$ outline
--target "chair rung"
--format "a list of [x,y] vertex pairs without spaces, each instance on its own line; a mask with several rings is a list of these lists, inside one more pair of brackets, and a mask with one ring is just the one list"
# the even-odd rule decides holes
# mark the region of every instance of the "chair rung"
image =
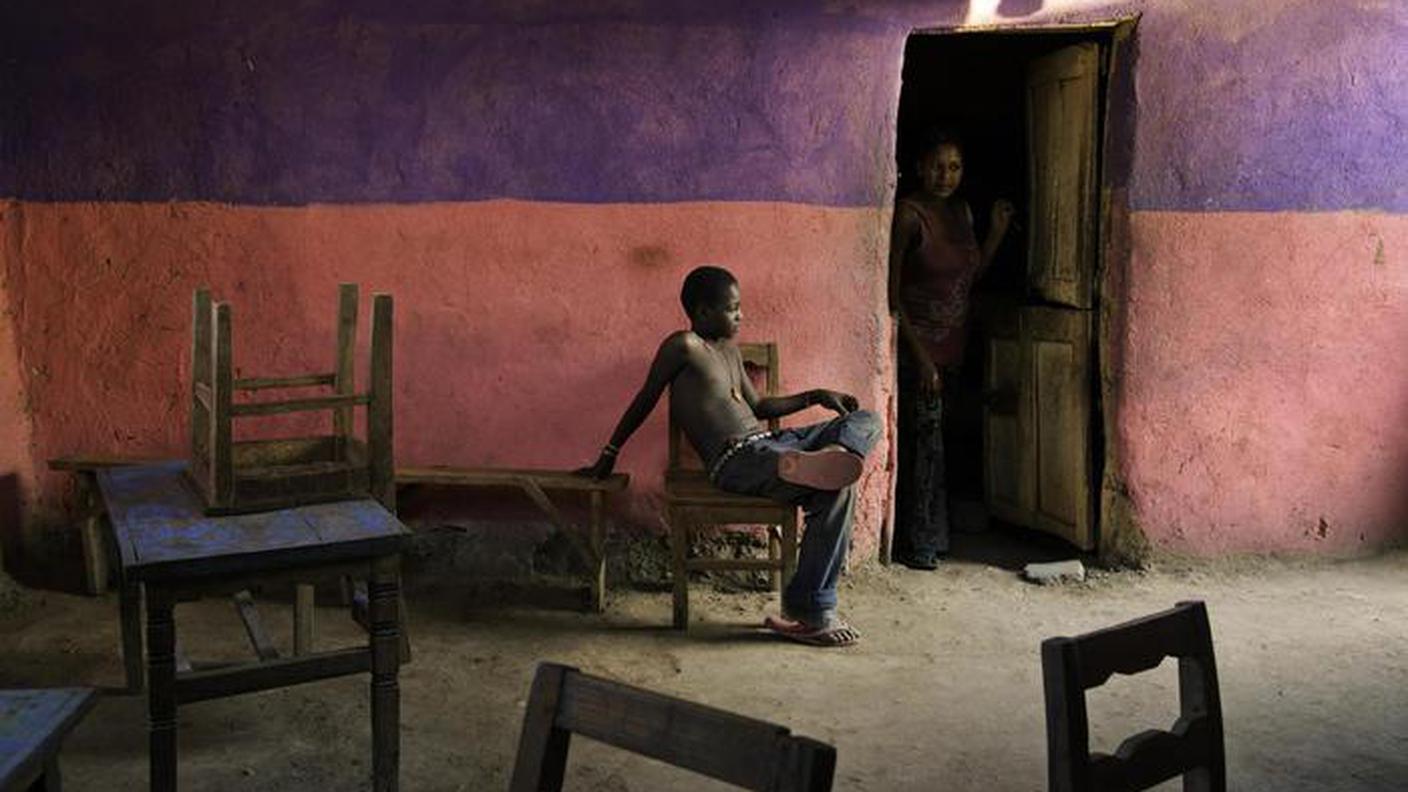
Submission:
[[781,560],[775,561],[768,559],[692,559],[686,561],[686,569],[690,571],[726,571],[735,570],[739,571],[758,570],[766,571],[781,570],[783,566]]
[[274,388],[286,388],[331,385],[336,383],[336,374],[332,373],[321,374],[303,375],[284,377],[252,378],[235,379],[232,386],[237,390],[256,390]]
[[368,394],[363,393],[271,402],[256,402],[236,404],[231,407],[232,416],[264,415],[323,410],[347,406],[368,404],[370,399]]

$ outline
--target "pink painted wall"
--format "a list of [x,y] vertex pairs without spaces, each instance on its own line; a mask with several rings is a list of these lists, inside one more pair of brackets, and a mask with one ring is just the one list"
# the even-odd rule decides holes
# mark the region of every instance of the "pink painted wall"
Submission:
[[1378,546],[1401,537],[1408,506],[1408,252],[1408,217],[1378,212],[1276,213],[1145,212],[1132,217],[1133,249],[1127,272],[1127,316],[1117,450],[1138,518],[1154,544],[1171,550],[1205,554],[1236,550],[1350,551]]
[[[205,284],[233,305],[235,364],[240,375],[283,375],[328,370],[332,362],[336,284],[346,280],[396,297],[396,450],[399,463],[571,467],[590,463],[643,378],[657,344],[669,332],[687,325],[676,296],[685,273],[700,262],[721,262],[741,277],[746,339],[782,339],[782,385],[789,390],[825,386],[847,390],[883,413],[889,401],[888,318],[876,254],[888,230],[888,211],[737,202],[654,205],[569,205],[492,201],[478,203],[267,208],[204,204],[65,203],[28,205],[20,238],[5,224],[8,282],[24,299],[16,324],[22,363],[42,371],[28,381],[34,406],[34,460],[70,453],[184,454],[187,441],[190,293]],[[663,407],[626,448],[619,465],[634,476],[632,495],[621,504],[629,521],[655,527],[666,448]],[[871,554],[885,510],[887,448],[881,447],[861,487],[859,551]],[[60,477],[44,473],[38,485],[49,496],[57,495]],[[796,419],[817,421],[827,414],[816,408]]]
[[[0,266],[0,476],[13,476],[16,484],[11,490],[22,502],[13,504],[0,504],[0,515],[23,513],[34,489],[35,481],[31,443],[32,419],[26,398],[25,380],[21,375],[19,346],[14,319],[16,310],[11,297],[12,289],[8,267]],[[0,202],[0,264],[14,259],[20,243],[21,211],[19,202]],[[16,526],[0,526],[0,540],[13,544],[20,536]]]

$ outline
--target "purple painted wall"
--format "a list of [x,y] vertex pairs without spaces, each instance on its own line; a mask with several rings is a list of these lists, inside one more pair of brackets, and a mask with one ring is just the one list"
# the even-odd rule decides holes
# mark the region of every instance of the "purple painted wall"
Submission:
[[[842,206],[883,205],[893,169],[893,115],[903,40],[915,27],[956,26],[983,4],[951,1],[875,3],[584,3],[567,12],[542,4],[421,2],[397,5],[319,1],[224,4],[206,0],[180,5],[131,0],[123,3],[31,2],[8,4],[0,21],[9,34],[6,168],[0,172],[0,194],[36,200],[214,200],[244,203],[393,202],[503,198],[581,202],[651,202],[693,200],[779,200]],[[1099,20],[1141,11],[1140,134],[1132,203],[1136,209],[1232,210],[1408,209],[1408,157],[1394,156],[1408,105],[1408,5],[1386,2],[1085,2],[1001,3],[991,21]]]

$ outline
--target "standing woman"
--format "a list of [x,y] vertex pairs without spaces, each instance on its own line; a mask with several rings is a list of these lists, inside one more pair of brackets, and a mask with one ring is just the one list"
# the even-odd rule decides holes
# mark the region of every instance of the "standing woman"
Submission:
[[963,354],[971,288],[976,278],[990,264],[1008,229],[1014,209],[1007,199],[994,202],[988,234],[980,246],[976,240],[972,211],[967,202],[956,194],[964,174],[962,146],[955,132],[934,128],[923,137],[916,166],[919,190],[899,200],[894,214],[890,256],[890,304],[897,317],[900,336],[899,440],[900,444],[899,518],[896,522],[894,559],[912,568],[932,570],[949,547],[949,527],[942,433],[942,394],[945,377],[952,379]]

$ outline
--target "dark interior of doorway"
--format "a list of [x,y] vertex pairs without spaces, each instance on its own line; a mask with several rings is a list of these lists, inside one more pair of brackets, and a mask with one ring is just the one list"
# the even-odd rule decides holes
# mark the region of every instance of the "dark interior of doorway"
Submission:
[[[1027,298],[1028,152],[1025,103],[1027,66],[1032,60],[1077,43],[1095,41],[1107,52],[1112,34],[1103,28],[1015,32],[923,32],[910,35],[905,50],[898,115],[896,157],[900,178],[896,195],[903,196],[915,188],[915,150],[926,129],[936,125],[955,127],[963,138],[965,171],[960,193],[972,208],[978,240],[986,238],[989,210],[996,199],[1005,198],[1016,204],[1016,219],[993,262],[973,288],[974,314],[984,303],[1019,302]],[[1019,570],[1026,563],[1072,558],[1081,553],[1057,537],[990,518],[984,507],[982,417],[984,393],[982,337],[971,331],[957,382],[945,382],[944,411],[945,470],[950,500],[951,558]],[[905,503],[896,509],[896,519],[903,519]]]

